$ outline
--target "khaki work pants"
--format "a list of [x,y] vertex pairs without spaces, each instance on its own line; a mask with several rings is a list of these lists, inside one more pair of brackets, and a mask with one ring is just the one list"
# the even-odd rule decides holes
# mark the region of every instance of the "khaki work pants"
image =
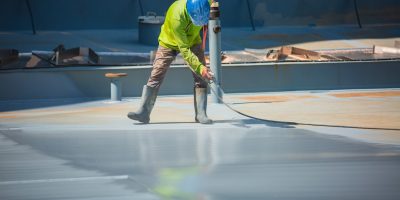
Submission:
[[[179,53],[178,51],[160,46],[159,46],[157,51],[153,65],[153,68],[151,74],[147,83],[147,86],[154,88],[158,88],[160,87],[171,64]],[[195,54],[205,67],[206,65],[204,53],[204,52],[200,44],[191,47],[191,51]],[[199,88],[207,88],[207,83],[199,77],[193,72],[192,72],[194,80],[194,87]]]

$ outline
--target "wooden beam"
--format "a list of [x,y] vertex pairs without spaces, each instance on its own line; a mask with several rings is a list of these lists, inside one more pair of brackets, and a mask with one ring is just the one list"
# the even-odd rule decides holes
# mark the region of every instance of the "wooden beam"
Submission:
[[373,48],[373,53],[376,54],[390,53],[393,54],[400,54],[400,48],[386,47],[378,46],[374,45]]
[[302,60],[320,60],[321,58],[320,54],[317,52],[304,49],[295,47],[287,46],[283,46],[280,50],[279,54],[279,59],[284,58],[290,57],[295,59]]
[[400,41],[395,41],[394,46],[396,48],[400,48]]

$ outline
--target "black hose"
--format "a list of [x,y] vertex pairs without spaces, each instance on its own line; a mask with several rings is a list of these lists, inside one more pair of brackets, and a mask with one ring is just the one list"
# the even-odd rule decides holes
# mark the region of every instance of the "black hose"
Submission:
[[25,1],[28,8],[29,13],[30,17],[31,24],[33,35],[36,35],[36,30],[34,20],[33,13],[31,7],[30,0],[27,0]]
[[251,23],[252,29],[254,32],[256,30],[255,27],[254,21],[252,15],[250,4],[249,0],[246,0],[248,10],[249,18]]
[[357,20],[360,30],[362,27],[362,25],[360,17],[359,12],[357,1],[357,0],[352,1],[354,2],[354,7]]

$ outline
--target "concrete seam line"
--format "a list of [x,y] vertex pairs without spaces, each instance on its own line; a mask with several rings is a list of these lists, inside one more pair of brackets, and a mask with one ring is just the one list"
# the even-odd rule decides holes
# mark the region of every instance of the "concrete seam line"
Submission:
[[2,181],[1,180],[0,185],[10,185],[25,184],[29,184],[48,183],[67,182],[85,181],[102,180],[124,180],[129,178],[129,176],[127,175],[121,175],[119,176],[109,176],[89,177],[69,178],[49,179],[27,180],[9,181]]

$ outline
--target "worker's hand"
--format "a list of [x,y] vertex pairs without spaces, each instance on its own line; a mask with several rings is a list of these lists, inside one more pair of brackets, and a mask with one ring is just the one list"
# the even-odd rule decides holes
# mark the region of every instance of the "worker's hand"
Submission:
[[209,68],[205,67],[203,67],[201,71],[201,74],[202,78],[208,81],[210,81],[214,79],[214,74]]

